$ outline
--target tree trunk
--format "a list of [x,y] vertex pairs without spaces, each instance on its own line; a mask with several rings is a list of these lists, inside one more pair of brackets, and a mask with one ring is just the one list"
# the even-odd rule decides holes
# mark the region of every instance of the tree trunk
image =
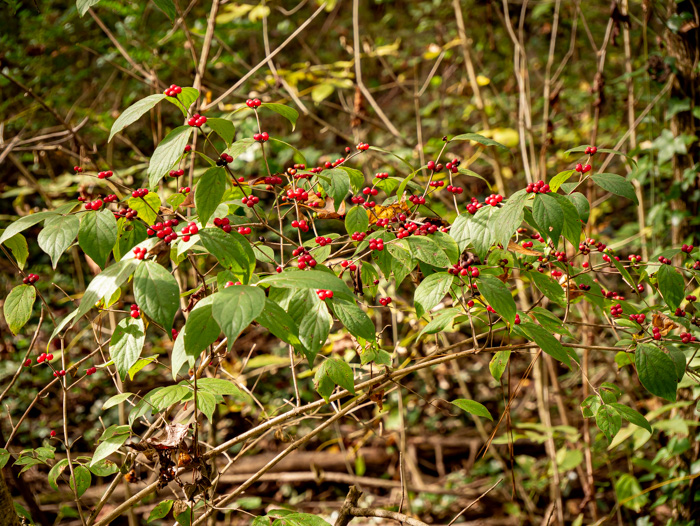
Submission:
[[4,477],[4,470],[0,470],[0,526],[20,526],[21,524],[20,520],[15,511],[13,501]]
[[[682,135],[697,135],[699,122],[693,114],[693,110],[700,106],[700,92],[698,66],[700,55],[700,22],[697,9],[692,0],[669,0],[667,16],[671,18],[686,20],[677,31],[667,30],[665,36],[668,56],[674,59],[675,79],[671,89],[671,98],[689,100],[690,106],[687,110],[676,113],[671,120],[671,130],[676,138]],[[691,170],[700,162],[700,147],[696,139],[688,148],[687,154],[676,154],[673,159],[674,183],[679,186],[686,171]],[[684,193],[670,201],[673,213],[686,213],[690,218],[698,215],[698,202],[687,202]],[[672,224],[672,245],[679,245],[687,233],[688,222],[684,221]],[[698,177],[696,172],[693,188],[699,188]],[[688,193],[692,192],[692,187]]]

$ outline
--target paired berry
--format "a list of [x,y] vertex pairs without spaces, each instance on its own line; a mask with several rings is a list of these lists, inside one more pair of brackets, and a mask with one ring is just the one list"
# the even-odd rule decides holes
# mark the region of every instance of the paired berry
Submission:
[[183,176],[185,172],[184,169],[179,169],[181,170],[172,170],[169,172],[169,176],[171,177],[175,177],[175,178]]
[[356,145],[357,150],[361,151],[365,151],[369,149],[369,144],[361,142]]
[[379,298],[379,303],[383,306],[387,306],[392,302],[392,298],[390,297]]
[[333,298],[333,291],[329,290],[318,289],[316,292],[320,300],[330,299]]
[[590,146],[585,148],[585,154],[589,155],[593,155],[597,153],[597,147],[595,146]]
[[85,209],[88,210],[96,211],[100,209],[103,205],[104,203],[102,199],[97,199],[97,200],[85,203]]
[[150,191],[146,188],[143,188],[135,190],[132,193],[132,197],[137,198],[142,198],[146,196],[149,192]]
[[257,99],[248,99],[246,100],[246,104],[249,108],[253,109],[261,106],[262,102],[260,100],[256,98]]
[[694,246],[692,245],[683,244],[681,250],[683,252],[688,254],[692,252],[694,248]]
[[[231,225],[230,224],[230,220],[227,218],[215,218],[213,222],[215,226],[219,227],[220,228],[226,233],[230,233],[232,229]],[[190,233],[191,231],[191,226],[190,228]]]
[[684,310],[679,307],[675,310],[675,315],[679,317],[685,317],[686,313]]
[[90,376],[96,373],[97,369],[96,367],[92,366],[86,370],[86,375]]
[[265,142],[269,140],[269,134],[266,132],[261,132],[263,133],[258,133],[254,134],[253,139],[258,142]]
[[661,340],[662,337],[660,333],[660,328],[658,327],[653,327],[652,331],[653,339],[656,340]]
[[143,260],[145,257],[147,252],[148,251],[144,248],[137,247],[133,249],[134,258],[138,260]]
[[221,158],[217,160],[216,165],[219,166],[225,166],[229,163],[233,162],[233,157],[230,155],[226,153],[222,153],[220,157]]
[[139,317],[140,317],[141,314],[138,305],[134,304],[132,304],[130,308],[130,316],[135,319]]
[[251,234],[252,231],[250,227],[246,227],[242,226],[237,228],[237,230],[239,234],[243,235],[247,235]]
[[190,187],[180,187],[178,191],[180,193],[185,195],[190,193],[191,189]]
[[81,173],[83,172],[83,168],[79,166],[74,166],[73,168],[76,173]]
[[98,173],[98,178],[101,179],[107,179],[113,176],[113,172],[111,170],[109,171],[102,171]]
[[515,325],[519,325],[521,322],[519,315],[520,314],[516,314],[515,316],[514,323]]

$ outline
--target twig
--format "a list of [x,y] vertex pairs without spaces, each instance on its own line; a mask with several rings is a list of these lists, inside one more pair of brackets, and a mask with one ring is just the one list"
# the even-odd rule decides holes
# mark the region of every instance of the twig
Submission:
[[483,493],[466,507],[457,515],[450,521],[447,526],[451,526],[454,522],[474,505],[500,484],[503,479],[499,479],[498,481]]

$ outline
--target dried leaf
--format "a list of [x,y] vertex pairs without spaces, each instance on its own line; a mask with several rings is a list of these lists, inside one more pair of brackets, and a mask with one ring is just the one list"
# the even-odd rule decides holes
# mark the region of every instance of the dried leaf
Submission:
[[166,425],[165,432],[165,436],[161,438],[151,438],[147,439],[147,443],[157,449],[173,449],[178,448],[187,435],[189,430],[189,426],[181,424],[173,424],[171,425]]
[[658,327],[662,336],[666,336],[674,329],[679,326],[669,318],[663,314],[659,313],[654,313],[652,317],[652,323],[653,327]]
[[508,250],[509,250],[518,254],[530,256],[541,256],[544,254],[541,252],[525,248],[518,244],[510,241],[508,245]]
[[380,219],[389,219],[390,221],[402,213],[409,215],[411,210],[405,199],[398,202],[388,205],[389,206],[376,205],[373,210],[369,214],[369,219],[370,225],[375,224]]

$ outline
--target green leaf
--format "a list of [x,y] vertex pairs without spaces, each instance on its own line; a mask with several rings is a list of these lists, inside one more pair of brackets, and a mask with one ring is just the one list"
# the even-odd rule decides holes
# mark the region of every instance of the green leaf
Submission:
[[508,148],[502,144],[494,140],[475,133],[466,133],[455,136],[448,142],[457,141],[472,141],[481,144],[485,146],[494,146],[506,151],[508,151]]
[[535,196],[533,208],[533,216],[535,220],[544,233],[553,241],[556,247],[564,225],[564,214],[561,207],[556,199],[546,194],[539,194]]
[[213,415],[216,409],[217,401],[215,396],[209,393],[205,392],[199,392],[197,395],[197,407],[199,411],[205,415],[210,422],[212,423]]
[[332,273],[318,270],[305,270],[303,271],[286,271],[280,274],[275,274],[264,278],[259,281],[259,285],[283,288],[321,289],[326,290],[331,290],[339,298],[344,298],[350,300],[354,300],[354,296],[343,281]]
[[446,233],[439,231],[437,231],[429,237],[441,248],[448,257],[451,264],[456,264],[458,261],[461,253],[455,240]]
[[[163,94],[155,94],[146,97],[138,101],[124,111],[114,123],[111,129],[108,142],[111,142],[112,138],[124,128],[128,126],[137,120],[161,101],[168,97]],[[81,17],[89,6],[95,4],[98,0],[78,0],[79,8],[81,2],[88,5],[81,14]]]
[[313,102],[317,104],[324,100],[334,93],[335,89],[334,85],[330,83],[323,83],[315,85],[312,89],[311,94]]
[[334,296],[331,300],[333,311],[338,318],[348,330],[353,335],[369,341],[374,341],[375,337],[375,327],[373,322],[368,316],[357,304],[354,300],[345,300]]
[[512,351],[508,350],[499,351],[494,355],[489,364],[489,369],[491,374],[499,383],[508,363],[510,356]]
[[367,212],[362,206],[355,206],[348,211],[345,218],[345,223],[346,231],[350,234],[357,232],[365,232],[369,226],[369,220]]
[[635,477],[629,473],[623,473],[615,483],[615,491],[619,504],[638,513],[642,511],[648,504],[649,498],[648,494],[643,492],[641,485]]
[[78,234],[78,242],[83,251],[101,268],[104,269],[107,259],[117,240],[117,222],[112,211],[107,209],[96,212],[89,212],[83,215]]
[[151,511],[147,519],[147,522],[150,522],[154,520],[161,519],[168,515],[168,514],[172,508],[174,501],[172,500],[166,500],[157,504]]
[[491,217],[491,222],[493,230],[494,242],[499,243],[505,248],[508,244],[515,231],[521,224],[524,216],[523,209],[526,201],[529,196],[524,189],[515,193],[506,201],[504,206],[496,211]]
[[202,175],[195,189],[194,200],[201,224],[206,225],[211,216],[219,205],[226,189],[227,181],[226,173],[224,167],[212,167],[205,171]]
[[429,238],[424,236],[411,236],[402,241],[408,245],[413,257],[436,267],[446,267],[450,265],[450,261],[448,257],[436,242]]
[[477,178],[485,182],[490,191],[492,188],[491,183],[482,176],[475,172],[471,170],[464,168],[458,168],[458,173],[468,176]]
[[430,322],[422,330],[418,337],[418,341],[426,334],[433,334],[444,331],[452,322],[456,316],[462,314],[461,310],[457,308],[450,308],[438,311]]
[[215,395],[232,395],[242,400],[248,397],[232,382],[228,380],[216,378],[200,378],[197,383],[198,388],[208,393]]
[[307,357],[310,365],[312,365],[316,356],[327,340],[333,320],[325,303],[319,301],[313,308],[304,314],[299,325],[299,337],[301,341],[308,350]]
[[6,241],[21,232],[40,222],[57,216],[58,214],[51,211],[41,212],[22,217],[12,223],[5,229],[0,237],[0,244],[6,244]]
[[163,326],[167,333],[171,331],[175,314],[179,308],[179,298],[180,290],[176,280],[164,267],[153,261],[146,260],[138,267],[134,275],[134,291],[135,299],[141,310],[153,320]]
[[130,434],[127,427],[126,433],[118,433],[111,436],[102,441],[95,451],[92,461],[90,463],[90,467],[94,466],[99,462],[119,450],[119,449],[126,441],[129,438]]
[[241,155],[249,148],[257,142],[251,138],[245,138],[235,142],[228,148],[224,152],[231,156],[235,160]]
[[193,128],[187,124],[174,129],[159,143],[151,157],[148,168],[149,188],[155,188],[163,177],[164,177],[183,154],[184,149],[190,138]]
[[353,168],[345,166],[339,166],[338,168],[345,171],[348,175],[353,193],[359,193],[364,186],[365,178],[364,174],[360,170]]
[[670,310],[675,311],[680,305],[684,298],[684,294],[685,284],[682,275],[669,265],[662,264],[656,275],[659,290]]
[[89,8],[97,4],[101,0],[77,0],[76,5],[77,9],[79,13],[80,17],[83,17],[86,12],[87,12]]
[[577,210],[579,217],[579,219],[585,223],[588,221],[590,213],[590,204],[587,198],[583,194],[579,192],[573,193],[564,197],[571,202]]
[[573,336],[569,330],[558,317],[548,310],[541,307],[534,307],[530,312],[534,315],[539,323],[546,329],[553,333],[565,335],[573,338]]
[[481,274],[477,281],[479,292],[483,295],[487,302],[496,312],[499,315],[511,325],[515,322],[516,306],[513,297],[507,287],[501,280],[494,276],[486,274]]
[[4,468],[10,458],[10,454],[9,451],[3,448],[0,448],[0,469]]
[[119,471],[119,468],[115,462],[108,460],[104,459],[88,467],[95,476],[105,477],[114,474]]
[[563,183],[564,183],[576,173],[575,170],[567,170],[562,172],[561,172],[556,175],[550,180],[549,185],[552,192],[556,193]]
[[151,192],[141,198],[129,198],[127,205],[138,213],[138,217],[149,225],[153,224],[155,221],[161,205],[161,200],[157,193]]
[[273,335],[279,338],[286,343],[292,345],[297,352],[303,353],[311,363],[316,355],[310,356],[309,352],[300,339],[299,332],[296,321],[275,302],[267,298],[262,313],[254,320],[269,330]]
[[294,153],[293,155],[295,162],[299,162],[303,164],[307,164],[306,160],[303,154],[296,148],[290,144],[277,138],[271,137],[270,138],[271,141],[278,143],[292,150]]
[[[4,243],[11,251],[16,260],[17,266],[23,270],[29,255],[28,245],[25,237],[21,234],[15,234],[15,235],[6,240]],[[0,234],[4,231],[0,230]]]
[[242,285],[240,286],[231,286],[213,295],[212,308],[212,314],[226,336],[229,351],[239,335],[256,317],[260,315],[265,305],[266,299],[264,292],[261,288]]
[[48,474],[48,482],[51,487],[56,491],[58,491],[58,486],[57,481],[60,476],[64,470],[68,467],[69,463],[68,459],[64,458],[54,464]]
[[421,317],[438,305],[449,291],[453,283],[454,277],[446,272],[439,272],[426,277],[416,289],[414,295],[414,301],[417,315]]
[[175,23],[174,22],[177,16],[177,12],[173,0],[153,0],[155,5],[170,19],[171,23]]
[[5,319],[12,333],[16,335],[31,317],[33,307],[36,297],[36,289],[30,285],[24,284],[13,288],[5,300],[3,307],[3,311]]
[[221,118],[208,118],[206,124],[208,126],[224,141],[227,147],[231,147],[235,136],[235,125],[229,120]]
[[151,391],[151,395],[148,401],[159,411],[163,410],[171,406],[180,402],[191,393],[190,389],[183,385],[173,385],[162,388],[158,388]]
[[605,435],[609,442],[611,441],[619,431],[621,427],[621,416],[611,405],[605,404],[599,408],[596,414],[596,423],[598,427]]
[[109,348],[110,356],[113,361],[122,380],[125,379],[129,370],[138,360],[143,349],[145,341],[145,327],[142,319],[127,317],[119,322],[112,335]]
[[206,228],[199,231],[200,239],[204,247],[226,268],[230,270],[244,283],[248,283],[253,273],[255,266],[255,255],[249,241],[246,238],[234,231],[227,234],[218,228]]
[[518,329],[523,332],[528,339],[535,342],[544,352],[571,368],[570,357],[557,339],[548,331],[542,327],[533,323],[523,320],[520,325],[514,326],[514,331],[518,333]]
[[337,168],[323,170],[318,176],[319,181],[325,192],[328,195],[333,198],[336,213],[344,200],[350,190],[350,180],[347,172]]
[[275,103],[263,103],[262,107],[269,109],[277,113],[285,118],[291,122],[292,126],[292,131],[294,131],[299,114],[295,109],[290,107],[286,105]]
[[670,356],[665,353],[658,347],[652,344],[638,344],[635,353],[635,365],[639,379],[642,384],[649,392],[673,403],[676,399],[677,380],[675,364]]
[[87,468],[79,464],[73,471],[74,477],[70,476],[69,485],[76,493],[79,499],[89,487],[91,483],[91,473]]
[[[187,110],[199,97],[199,91],[192,87],[182,87],[181,93],[177,94],[177,99],[183,106],[185,110],[184,115],[187,118]],[[168,100],[172,100],[172,97],[169,97]]]
[[619,414],[627,421],[652,433],[653,430],[650,424],[643,415],[631,408],[627,406],[617,403],[610,403],[609,405],[616,409]]
[[70,247],[77,235],[80,227],[80,221],[76,215],[67,215],[63,216],[53,217],[46,220],[44,229],[40,233],[37,240],[41,249],[48,254],[51,258],[53,268],[56,269],[59,259],[66,249]]
[[345,389],[355,395],[353,373],[351,367],[345,362],[339,359],[329,358],[324,361],[318,369],[314,377],[314,382],[319,393],[327,403],[336,385]]
[[623,177],[616,174],[606,173],[592,175],[591,178],[595,184],[613,194],[628,198],[638,205],[638,202],[634,187],[628,180]]
[[483,260],[488,252],[494,240],[491,224],[491,217],[496,211],[494,207],[488,206],[480,208],[475,215],[465,214],[458,215],[453,224],[450,230],[450,234],[457,243],[460,253],[470,244],[474,249],[478,256]]
[[472,400],[466,399],[458,399],[451,402],[454,405],[466,412],[473,415],[486,418],[491,421],[493,421],[493,418],[487,408],[480,403]]
[[[331,525],[319,517],[315,515],[304,513],[292,513],[284,516],[281,520],[288,526],[331,526]],[[281,510],[275,510],[274,513],[276,514]],[[277,524],[276,520],[275,524]]]
[[556,200],[563,211],[563,220],[564,220],[562,232],[565,238],[571,242],[576,247],[580,241],[582,232],[583,224],[582,225],[579,211],[569,198],[571,196],[564,196],[557,194],[546,194]]
[[531,272],[524,272],[535,284],[536,286],[545,296],[558,305],[562,306],[566,306],[566,295],[564,290],[560,284],[552,278],[546,275],[536,271]]
[[213,296],[209,296],[199,301],[191,311],[182,330],[183,334],[183,341],[186,355],[196,359],[210,345],[215,342],[221,333],[221,329],[216,321],[212,318],[212,306]]
[[133,394],[128,392],[123,392],[125,393],[120,393],[109,398],[102,406],[102,410],[106,410],[120,404],[129,398]]

